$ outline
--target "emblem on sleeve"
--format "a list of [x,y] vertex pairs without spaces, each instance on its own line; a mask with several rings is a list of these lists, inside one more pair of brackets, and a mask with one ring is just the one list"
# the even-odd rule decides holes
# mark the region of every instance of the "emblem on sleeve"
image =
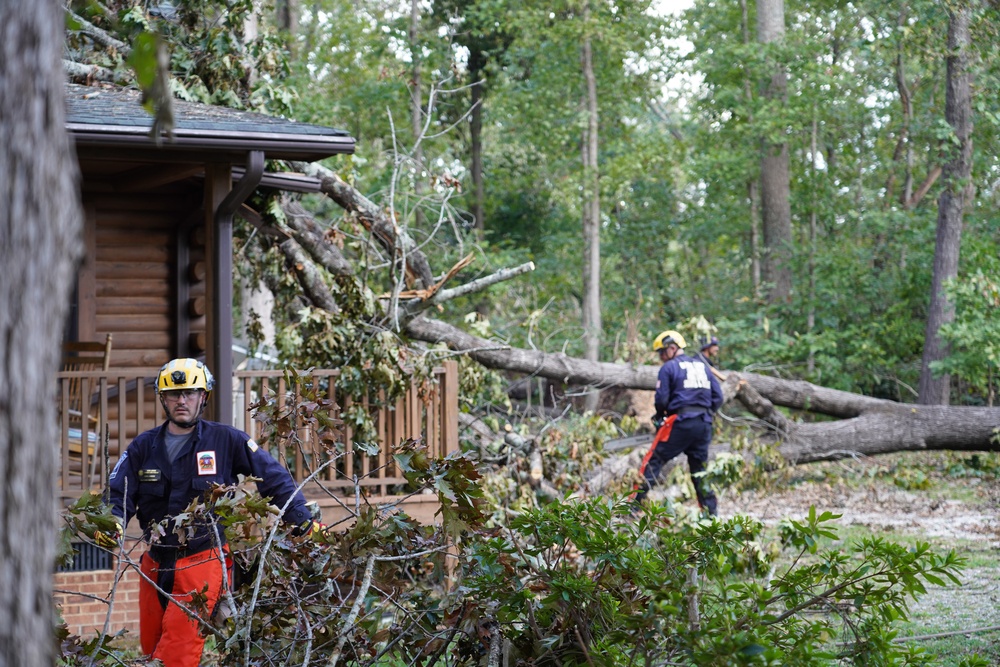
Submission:
[[247,447],[249,448],[251,452],[257,452],[259,447],[257,443],[251,438],[252,439],[248,439],[247,443]]
[[116,464],[111,473],[108,480],[114,480],[121,466],[126,460],[128,456],[128,452],[126,450],[122,455]]
[[216,455],[215,451],[204,451],[199,453],[197,458],[198,472],[200,476],[217,474]]

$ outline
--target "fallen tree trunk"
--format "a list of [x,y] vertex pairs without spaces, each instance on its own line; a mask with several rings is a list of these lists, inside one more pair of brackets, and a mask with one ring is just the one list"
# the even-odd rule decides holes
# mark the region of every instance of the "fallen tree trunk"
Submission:
[[[1000,451],[1000,408],[910,405],[826,388],[806,382],[731,371],[725,374],[724,390],[727,402],[734,399],[768,426],[763,438],[772,441],[783,458],[790,463],[802,463],[861,455],[874,455],[900,451],[941,450]],[[408,323],[406,331],[413,338],[427,342],[444,343],[458,351],[467,350],[472,358],[488,367],[536,375],[572,384],[652,390],[655,386],[658,367],[592,362],[564,355],[515,348],[474,336],[444,322],[419,318]],[[802,422],[791,419],[775,406],[839,417],[836,421]]]
[[[893,452],[935,449],[982,451],[1000,451],[1000,408],[908,405],[818,386],[810,383],[749,373],[729,372],[721,375],[727,402],[736,400],[767,427],[762,437],[773,442],[786,461],[796,463]],[[561,354],[515,348],[506,344],[477,337],[447,323],[418,316],[422,304],[409,304],[403,313],[394,310],[388,314],[411,338],[430,343],[444,343],[450,348],[463,353],[487,367],[542,377],[572,385],[606,388],[654,389],[659,367],[654,365],[639,366],[589,361]],[[302,169],[321,178],[324,192],[359,218],[388,249],[401,252],[425,286],[432,284],[426,258],[384,212],[330,171],[310,164]],[[836,421],[798,422],[776,406],[833,417]],[[324,245],[312,228],[295,228],[299,242],[317,246]],[[309,253],[324,266],[332,263],[312,246]],[[297,264],[307,261],[289,248],[290,259]],[[313,289],[314,301],[322,301],[318,289]],[[309,277],[308,272],[299,271],[300,281]],[[309,216],[292,216],[307,224]],[[334,274],[342,267],[326,266]]]

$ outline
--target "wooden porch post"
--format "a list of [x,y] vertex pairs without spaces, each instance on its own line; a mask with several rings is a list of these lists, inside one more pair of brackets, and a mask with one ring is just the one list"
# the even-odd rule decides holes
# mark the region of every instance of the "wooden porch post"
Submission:
[[[206,258],[210,264],[207,273],[206,295],[209,302],[206,309],[208,320],[208,345],[206,351],[206,364],[215,377],[216,383],[210,405],[209,418],[230,425],[232,421],[231,379],[232,375],[231,344],[232,329],[231,312],[232,303],[231,268],[232,226],[221,229],[215,224],[216,212],[230,190],[231,184],[231,165],[227,163],[217,164],[206,164],[205,179],[205,206]],[[220,336],[225,336],[225,345],[220,344]]]

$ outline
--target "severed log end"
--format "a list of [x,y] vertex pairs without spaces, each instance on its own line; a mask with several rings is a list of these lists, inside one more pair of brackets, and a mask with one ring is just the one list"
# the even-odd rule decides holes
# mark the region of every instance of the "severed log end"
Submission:
[[[749,412],[763,421],[780,433],[787,434],[790,429],[790,424],[787,418],[777,409],[773,403],[764,397],[736,372],[731,372],[724,376],[722,385],[725,401],[737,399]],[[713,369],[717,376],[723,375]]]

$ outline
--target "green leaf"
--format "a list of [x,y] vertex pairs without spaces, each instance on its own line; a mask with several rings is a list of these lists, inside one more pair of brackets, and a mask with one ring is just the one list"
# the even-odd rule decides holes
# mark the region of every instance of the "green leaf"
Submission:
[[746,656],[751,657],[759,655],[763,653],[767,650],[765,646],[755,643],[745,646],[739,650],[740,654]]
[[[156,58],[159,38],[151,32],[143,32],[135,38],[127,63],[135,70],[136,80],[141,89],[146,90],[152,87],[157,75],[157,65]],[[152,111],[151,106],[146,109]]]

